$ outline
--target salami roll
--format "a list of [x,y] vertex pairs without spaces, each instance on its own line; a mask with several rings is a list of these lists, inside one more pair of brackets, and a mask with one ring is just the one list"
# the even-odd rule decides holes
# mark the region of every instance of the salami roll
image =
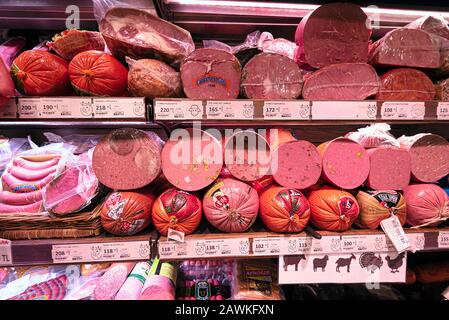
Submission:
[[220,174],[223,164],[223,157],[221,144],[216,138],[204,131],[197,129],[184,130],[182,129],[173,131],[171,137],[166,143],[162,151],[162,169],[163,173],[169,182],[176,187],[182,190],[189,191],[196,191],[204,188],[211,184]]
[[263,222],[271,231],[276,232],[294,233],[301,232],[308,223],[310,216],[310,206],[308,201],[300,191],[294,189],[281,187],[272,187],[262,193],[260,200],[260,216]]
[[135,265],[135,262],[131,262],[127,263],[116,263],[112,264],[110,268],[103,275],[98,282],[94,290],[94,295],[95,300],[113,300],[117,293],[120,289],[126,280],[129,274]]
[[362,185],[368,176],[370,167],[369,157],[364,148],[358,143],[350,139],[344,138],[338,138],[322,144],[317,147],[322,159],[322,178],[329,183],[343,189],[354,189]]
[[359,214],[359,206],[355,198],[348,192],[327,187],[323,187],[322,189],[312,191],[308,198],[310,206],[311,212],[310,220],[315,226],[321,230],[332,231],[343,231],[348,230],[357,218]]
[[428,183],[435,182],[449,174],[449,145],[448,141],[439,135],[431,134],[419,134],[411,137],[402,136],[398,139],[402,147],[410,153],[411,159],[411,171],[413,181]]
[[243,181],[254,181],[259,179],[268,173],[270,169],[270,147],[266,139],[261,135],[251,130],[246,130],[244,131],[240,131],[234,134],[225,142],[224,155],[225,163],[227,168],[234,177]]
[[260,53],[254,57],[247,63],[243,69],[241,86],[243,94],[250,99],[295,99],[299,97],[301,93],[303,84],[303,79],[301,71],[299,67],[292,59],[278,54],[268,53]]
[[203,208],[206,219],[216,228],[223,232],[243,232],[250,228],[256,219],[259,208],[259,198],[255,189],[248,185],[240,181],[232,179],[224,179],[216,182],[208,191],[203,198]]
[[322,167],[320,155],[314,145],[306,141],[300,140],[298,141],[292,141],[285,143],[280,146],[273,152],[272,161],[272,171],[275,181],[281,185],[288,188],[305,189],[310,187],[316,183],[319,179],[322,171]]
[[111,189],[128,190],[140,188],[149,184],[159,176],[161,168],[161,160],[160,155],[163,142],[157,135],[151,132],[145,132],[134,129],[126,128],[115,130],[104,136],[95,148],[93,154],[93,170],[99,181]]
[[381,147],[377,148],[367,149],[370,161],[370,169],[368,177],[365,183],[368,188],[376,190],[401,190],[407,186],[410,182],[411,172],[411,158],[409,152],[403,149],[397,148],[384,148]]
[[239,95],[241,72],[241,66],[237,58],[232,54],[222,50],[207,48],[202,48],[194,51],[183,61],[180,69],[181,79],[185,94],[188,98],[195,99],[236,99]]

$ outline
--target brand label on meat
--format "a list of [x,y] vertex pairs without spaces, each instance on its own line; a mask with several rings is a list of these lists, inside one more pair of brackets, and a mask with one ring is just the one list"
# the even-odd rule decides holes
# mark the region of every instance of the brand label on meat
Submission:
[[211,74],[206,75],[208,76],[202,77],[195,82],[198,86],[206,86],[211,87],[222,86],[226,88],[229,88],[229,81],[218,76],[215,76]]
[[253,101],[249,100],[232,100],[224,101],[216,100],[207,101],[206,107],[206,111],[207,119],[224,120],[239,120],[254,119],[254,105]]
[[312,101],[312,120],[369,120],[376,119],[377,113],[377,103],[374,101]]
[[154,114],[155,120],[191,120],[202,119],[204,111],[203,105],[201,100],[155,100],[154,107]]
[[175,230],[170,228],[168,228],[167,239],[172,240],[179,242],[184,242],[185,240],[185,233],[180,231]]
[[107,215],[112,219],[116,220],[120,218],[122,216],[125,204],[125,200],[124,202],[122,194],[117,192],[110,195],[107,200],[106,199],[105,205],[108,210],[108,211]]
[[11,245],[11,241],[6,239],[0,239],[0,266],[9,266],[13,264],[12,258]]
[[449,118],[449,102],[440,102],[438,103],[437,112],[437,119],[440,120],[448,120]]
[[425,102],[409,102],[395,101],[393,102],[383,102],[381,109],[381,120],[423,120],[425,115]]
[[393,244],[398,253],[403,252],[412,247],[409,240],[405,233],[397,216],[393,215],[389,218],[385,219],[381,221],[380,225],[383,230]]
[[310,102],[308,101],[295,100],[295,101],[264,101],[263,113],[264,119],[277,120],[310,120]]
[[358,215],[359,209],[358,205],[353,198],[343,196],[345,197],[341,197],[338,203],[339,212],[341,218],[347,217],[351,218]]

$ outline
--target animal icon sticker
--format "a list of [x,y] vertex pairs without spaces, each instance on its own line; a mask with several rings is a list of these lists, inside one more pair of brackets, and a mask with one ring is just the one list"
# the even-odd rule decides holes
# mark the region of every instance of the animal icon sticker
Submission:
[[372,273],[376,273],[376,270],[380,270],[380,269],[383,264],[382,258],[379,253],[377,256],[375,253],[371,252],[366,252],[362,253],[359,259],[360,266],[365,269]]
[[347,272],[350,272],[350,268],[352,260],[355,260],[356,258],[354,254],[350,254],[352,255],[348,258],[341,258],[337,259],[336,264],[336,272],[340,272],[340,268],[342,267],[346,267],[347,268]]
[[329,261],[329,256],[327,255],[323,256],[325,257],[319,258],[314,258],[313,261],[313,271],[316,272],[319,270],[317,269],[321,269],[322,272],[324,272],[327,265],[328,259]]
[[283,259],[283,267],[285,271],[288,271],[288,266],[290,265],[294,265],[295,272],[296,271],[298,271],[298,265],[301,261],[302,260],[306,260],[306,259],[305,255],[299,255],[295,256],[284,256]]
[[406,254],[407,253],[403,252],[399,254],[394,258],[388,255],[384,258],[387,262],[388,267],[391,269],[391,273],[396,273],[400,272],[399,270],[402,266],[404,263],[404,259]]

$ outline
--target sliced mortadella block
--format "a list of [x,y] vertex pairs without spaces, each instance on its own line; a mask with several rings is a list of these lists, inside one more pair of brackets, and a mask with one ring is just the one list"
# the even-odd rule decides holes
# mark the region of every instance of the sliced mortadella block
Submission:
[[340,137],[331,141],[322,144],[318,146],[318,151],[321,155],[322,161],[322,178],[329,183],[343,189],[353,189],[361,186],[368,177],[370,168],[369,157],[365,149],[358,143],[350,139]]
[[407,186],[410,182],[411,172],[411,159],[410,155],[406,150],[397,148],[384,148],[380,147],[367,150],[370,160],[370,170],[368,178],[365,183],[368,188],[375,190],[401,190]]
[[411,171],[413,180],[426,183],[436,182],[440,179],[449,174],[449,142],[443,137],[433,134],[424,133],[409,137],[403,136],[398,139],[402,148],[409,151],[411,158]]
[[243,181],[256,181],[269,173],[270,167],[271,150],[269,144],[263,135],[259,134],[252,130],[246,130],[237,132],[227,139],[225,140],[224,155],[224,161],[229,172],[236,178]]
[[162,170],[164,175],[169,182],[176,187],[182,190],[189,191],[196,191],[204,188],[211,184],[220,174],[223,164],[222,144],[213,136],[205,131],[197,129],[179,129],[172,132],[170,139],[167,141],[162,151]]
[[103,137],[94,150],[92,164],[94,172],[99,181],[111,189],[128,190],[140,188],[146,186],[156,179],[159,175],[161,170],[161,163],[160,154],[163,143],[161,139],[153,132],[145,132],[140,130],[124,128],[113,131]]
[[309,142],[302,140],[297,141],[292,141],[285,143],[280,146],[273,152],[271,166],[272,164],[272,171],[275,181],[282,186],[289,188],[304,189],[308,188],[317,183],[320,177],[322,170],[321,158],[315,146]]

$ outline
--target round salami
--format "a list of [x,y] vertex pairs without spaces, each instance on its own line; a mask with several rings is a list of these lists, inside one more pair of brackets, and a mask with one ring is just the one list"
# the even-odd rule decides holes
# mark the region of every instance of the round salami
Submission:
[[111,194],[104,202],[101,209],[101,222],[105,230],[115,235],[133,235],[145,229],[151,223],[151,211],[154,201],[154,197],[152,194],[148,193],[133,191],[135,192],[125,192],[119,191]]
[[195,195],[174,188],[170,188],[162,193],[156,200],[152,209],[152,219],[156,228],[162,235],[166,236],[169,228],[175,230],[188,234],[193,233],[201,221],[202,211],[202,204],[199,198]]
[[208,190],[203,199],[203,208],[206,219],[216,228],[223,232],[243,232],[250,228],[256,219],[258,214],[259,206],[259,198],[255,189],[248,185],[240,181],[232,179],[224,179],[218,181]]
[[308,198],[311,210],[311,215],[310,220],[315,226],[321,230],[332,231],[343,231],[348,230],[359,215],[359,206],[355,198],[348,192],[327,187],[324,187],[318,190],[311,191]]
[[260,200],[260,216],[263,222],[271,231],[276,232],[294,233],[301,232],[304,228],[309,220],[310,216],[310,206],[308,201],[301,192],[297,190],[283,187],[272,187],[262,193]]

